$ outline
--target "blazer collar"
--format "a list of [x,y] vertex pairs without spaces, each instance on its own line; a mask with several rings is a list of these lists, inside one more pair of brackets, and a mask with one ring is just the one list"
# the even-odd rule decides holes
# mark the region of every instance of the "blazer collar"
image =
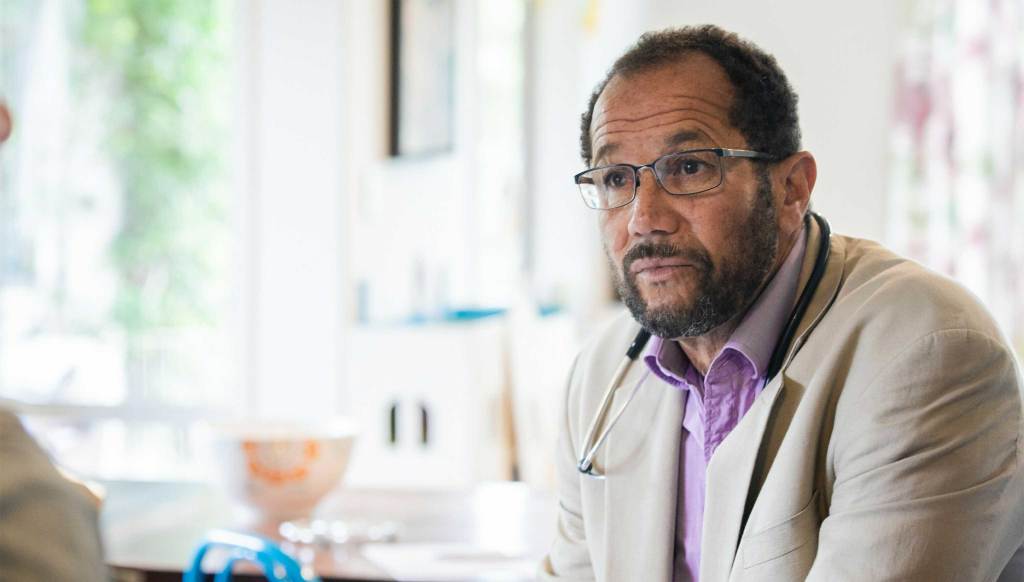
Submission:
[[[829,255],[824,273],[813,295],[807,310],[798,327],[794,339],[787,352],[782,369],[784,371],[793,357],[803,345],[810,333],[828,310],[838,293],[845,269],[846,257],[846,247],[841,237],[829,237]],[[799,296],[810,282],[811,275],[821,242],[822,234],[815,220],[811,220],[804,260],[801,270],[797,296]]]

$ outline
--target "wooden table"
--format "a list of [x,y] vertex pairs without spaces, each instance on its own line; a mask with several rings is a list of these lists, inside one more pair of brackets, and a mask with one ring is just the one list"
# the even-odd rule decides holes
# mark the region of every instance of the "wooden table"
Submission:
[[[388,580],[524,580],[532,577],[509,573],[517,568],[521,572],[525,559],[535,564],[549,547],[555,524],[555,503],[551,494],[535,491],[520,483],[485,484],[468,491],[435,492],[415,491],[340,490],[324,500],[315,514],[320,517],[374,522],[391,521],[399,525],[395,546],[285,546],[299,555],[325,580],[371,581]],[[100,519],[106,553],[116,580],[124,582],[157,582],[179,580],[196,546],[208,530],[219,528],[258,533],[280,540],[276,524],[246,519],[215,487],[204,483],[128,482],[104,482],[108,493]],[[478,560],[489,573],[465,577],[440,574],[435,578],[424,569],[406,579],[401,573],[405,548],[424,543],[437,544],[441,547],[463,548],[456,559]],[[486,560],[497,552],[507,557],[510,571],[501,571],[502,560]],[[489,550],[466,555],[465,547]],[[241,575],[238,580],[258,580],[263,578]],[[466,562],[459,565],[464,570],[477,562]],[[392,563],[383,563],[379,555],[387,555]]]

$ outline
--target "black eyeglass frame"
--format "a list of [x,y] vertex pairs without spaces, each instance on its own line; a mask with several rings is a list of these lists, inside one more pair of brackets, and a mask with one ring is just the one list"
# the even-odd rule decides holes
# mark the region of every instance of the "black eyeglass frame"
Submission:
[[[574,180],[587,207],[596,210],[610,210],[628,205],[635,200],[640,178],[639,173],[642,168],[650,168],[653,175],[658,184],[669,194],[679,196],[693,196],[718,188],[724,181],[725,171],[724,165],[720,167],[720,177],[718,183],[705,189],[693,192],[679,193],[673,192],[664,186],[654,166],[660,161],[668,157],[692,153],[713,152],[720,158],[739,158],[777,161],[777,157],[767,153],[750,150],[729,148],[699,148],[668,153],[647,164],[639,165],[624,163],[609,164],[586,169],[576,174]],[[580,181],[583,176],[593,171],[615,167],[630,167],[633,171],[633,193],[629,200],[617,205],[606,208],[602,208],[591,206],[582,190]]]

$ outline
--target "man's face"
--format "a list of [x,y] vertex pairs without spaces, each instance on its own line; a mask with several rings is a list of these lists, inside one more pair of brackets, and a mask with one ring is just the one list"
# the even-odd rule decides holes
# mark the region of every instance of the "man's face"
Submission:
[[[746,311],[777,263],[779,228],[776,212],[777,201],[768,175],[750,162],[727,157],[723,183],[715,189],[693,196],[668,195],[657,183],[652,172],[642,169],[636,199],[629,205],[598,214],[603,243],[617,280],[618,292],[636,320],[657,336],[669,338],[701,336]],[[686,149],[713,147],[747,148],[745,138],[728,120],[734,89],[720,66],[707,56],[697,53],[675,63],[626,77],[616,76],[606,87],[595,106],[591,132],[595,166],[617,163],[646,164],[665,154]]]

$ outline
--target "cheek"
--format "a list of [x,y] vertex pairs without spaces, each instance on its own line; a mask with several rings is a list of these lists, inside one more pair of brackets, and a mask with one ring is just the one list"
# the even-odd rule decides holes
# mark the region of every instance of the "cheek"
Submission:
[[720,269],[723,262],[733,262],[736,255],[748,251],[741,246],[741,241],[746,240],[745,233],[746,224],[741,210],[732,204],[724,204],[726,198],[712,200],[718,204],[706,204],[694,209],[689,224],[690,233],[685,243],[678,243],[704,252],[711,261],[714,269]]
[[720,214],[714,228],[707,229],[703,234],[702,239],[716,266],[720,268],[723,262],[735,262],[738,257],[749,254],[753,250],[745,246],[749,240],[750,234],[749,213],[734,212],[724,212]]
[[617,209],[611,211],[600,213],[598,221],[604,247],[618,263],[629,244],[629,232],[628,228],[629,214],[625,209]]

